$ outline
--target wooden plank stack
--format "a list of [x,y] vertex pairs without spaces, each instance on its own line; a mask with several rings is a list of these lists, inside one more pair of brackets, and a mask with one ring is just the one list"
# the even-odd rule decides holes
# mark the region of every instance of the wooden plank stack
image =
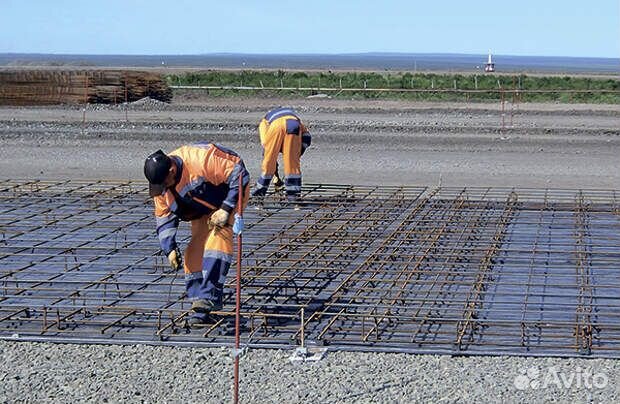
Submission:
[[107,70],[28,70],[14,71],[0,71],[0,105],[39,105],[96,103],[114,104],[126,102],[132,102],[147,97],[166,102],[172,100],[172,91],[159,74],[141,71]]

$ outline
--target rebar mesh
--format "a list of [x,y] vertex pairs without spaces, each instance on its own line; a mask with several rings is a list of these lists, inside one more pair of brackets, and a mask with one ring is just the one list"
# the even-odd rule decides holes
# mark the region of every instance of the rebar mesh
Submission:
[[[259,347],[287,347],[299,344],[302,336],[311,343],[328,345],[337,349],[460,354],[497,354],[620,357],[620,211],[616,191],[486,188],[441,188],[354,186],[311,184],[303,187],[303,203],[297,207],[272,194],[259,204],[252,202],[245,213],[246,225],[242,266],[242,343]],[[184,297],[183,273],[171,273],[158,247],[151,203],[143,183],[108,181],[26,181],[0,180],[0,338],[70,342],[135,343],[197,345],[232,345],[230,326],[233,316],[234,263],[229,275],[221,321],[201,330],[191,329],[186,324],[189,306]],[[182,246],[189,240],[188,226],[182,223],[178,236]]]

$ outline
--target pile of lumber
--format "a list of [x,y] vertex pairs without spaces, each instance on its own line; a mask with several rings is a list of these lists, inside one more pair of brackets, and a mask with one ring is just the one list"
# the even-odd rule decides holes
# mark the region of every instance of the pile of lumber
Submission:
[[0,105],[37,105],[99,103],[113,104],[131,102],[147,97],[165,102],[169,102],[172,98],[172,91],[159,74],[139,71],[105,70],[24,70],[20,71],[0,71]]

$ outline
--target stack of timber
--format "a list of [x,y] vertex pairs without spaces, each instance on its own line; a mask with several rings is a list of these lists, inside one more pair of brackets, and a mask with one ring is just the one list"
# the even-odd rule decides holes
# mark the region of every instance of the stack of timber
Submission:
[[132,102],[147,97],[165,102],[169,102],[172,98],[172,91],[159,74],[139,71],[104,70],[72,70],[68,71],[46,70],[29,70],[27,71],[0,71],[0,105],[37,105],[97,103],[114,104],[126,102]]

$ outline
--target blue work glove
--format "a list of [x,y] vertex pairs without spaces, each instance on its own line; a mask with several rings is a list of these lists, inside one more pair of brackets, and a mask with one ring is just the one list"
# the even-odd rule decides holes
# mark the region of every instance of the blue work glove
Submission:
[[234,218],[233,229],[233,233],[237,235],[243,234],[242,233],[244,229],[244,220],[242,216],[237,213],[235,213]]

